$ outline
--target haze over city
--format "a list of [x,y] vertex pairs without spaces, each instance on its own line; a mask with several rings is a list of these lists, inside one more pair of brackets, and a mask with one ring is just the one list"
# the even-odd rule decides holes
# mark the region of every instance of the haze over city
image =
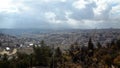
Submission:
[[99,28],[119,28],[120,26],[120,0],[0,0],[0,28],[32,28],[53,29],[60,29],[69,28],[84,29]]

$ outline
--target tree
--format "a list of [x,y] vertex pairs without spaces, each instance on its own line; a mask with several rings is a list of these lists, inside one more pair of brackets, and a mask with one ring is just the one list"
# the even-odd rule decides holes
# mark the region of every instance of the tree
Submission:
[[9,66],[8,55],[6,54],[4,54],[2,58],[2,61],[0,63],[0,68],[9,68]]
[[18,62],[16,64],[18,68],[28,68],[30,65],[30,59],[28,54],[22,53],[17,53],[17,58],[18,56],[17,60]]
[[112,63],[112,59],[111,55],[107,54],[105,55],[103,55],[103,58],[104,62],[109,66],[107,67],[111,67]]
[[90,37],[88,44],[88,49],[90,50],[94,50],[94,46]]
[[120,40],[117,40],[116,44],[118,49],[120,49]]
[[112,40],[111,42],[111,46],[115,45],[115,40]]
[[101,48],[102,46],[99,41],[98,43],[97,41],[97,48]]
[[34,48],[35,61],[36,61],[35,64],[39,66],[48,66],[50,62],[50,59],[51,55],[50,57],[51,50],[49,46],[46,46],[46,45],[42,39],[41,43],[41,47],[37,46],[36,48],[34,45],[33,50]]
[[90,37],[88,44],[88,55],[89,57],[93,56],[94,48],[94,46]]
[[62,55],[62,51],[61,51],[60,47],[58,47],[54,50],[56,51],[53,51],[52,60],[51,61],[50,68],[59,67],[58,65],[62,64],[62,59],[63,59]]
[[71,45],[69,49],[69,54],[72,56],[74,56],[73,52],[75,51],[75,46],[73,45]]
[[117,68],[120,68],[120,55],[118,55],[113,61],[115,66],[116,64]]
[[6,54],[4,54],[2,60],[4,61],[8,61],[8,55]]
[[61,57],[62,55],[62,50],[61,52],[60,47],[57,47],[56,51],[55,52],[55,56],[57,57]]
[[1,48],[2,44],[0,41],[0,46]]
[[41,47],[43,47],[47,45],[45,43],[43,39],[40,43]]

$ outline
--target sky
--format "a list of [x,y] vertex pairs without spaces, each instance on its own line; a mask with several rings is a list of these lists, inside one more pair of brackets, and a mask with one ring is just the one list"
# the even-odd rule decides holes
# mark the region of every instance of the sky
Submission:
[[33,28],[50,29],[63,29],[68,28],[81,29],[85,29],[102,28],[120,28],[120,0],[0,0],[0,28]]

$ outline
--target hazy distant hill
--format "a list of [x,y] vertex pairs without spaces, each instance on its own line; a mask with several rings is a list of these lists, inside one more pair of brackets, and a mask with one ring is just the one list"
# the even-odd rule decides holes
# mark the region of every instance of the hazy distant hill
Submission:
[[[28,34],[38,34],[49,33],[62,32],[67,32],[78,31],[78,29],[63,29],[65,30],[61,29],[63,30],[58,29],[60,30],[50,29],[0,29],[0,33],[3,33],[11,35],[15,35]],[[79,31],[80,31],[80,30],[79,29]]]
[[120,31],[120,29],[58,29],[60,30],[54,29],[0,29],[0,33],[3,33],[11,35],[15,35],[28,34],[39,34],[50,33],[63,32],[90,32],[93,31],[91,32],[98,31]]
[[20,35],[25,33],[26,35],[26,33],[29,34],[35,33],[33,34],[42,33],[48,33],[49,31],[50,30],[37,29],[0,29],[0,33],[3,33],[11,35]]

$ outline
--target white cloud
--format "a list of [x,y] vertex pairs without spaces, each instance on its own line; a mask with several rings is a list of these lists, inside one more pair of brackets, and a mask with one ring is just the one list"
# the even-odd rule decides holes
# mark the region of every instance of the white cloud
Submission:
[[62,22],[60,20],[56,20],[56,14],[53,12],[46,12],[45,15],[46,20],[47,19],[49,23],[52,23],[57,24]]
[[[120,15],[120,0],[0,0],[0,20],[5,20],[2,22],[11,22],[10,26],[14,24],[15,23],[21,22],[29,24],[31,22],[36,24],[36,21],[38,26],[42,24],[43,25],[53,25],[54,28],[54,24],[57,28],[57,26],[66,27],[66,26],[72,28],[87,28],[100,27],[97,25],[103,24],[102,26],[107,23],[109,26],[111,23],[112,25],[110,26],[116,27],[116,23],[119,23]],[[9,21],[8,18],[6,21],[6,17],[9,17]],[[113,26],[113,22],[117,22],[114,24]],[[3,24],[2,26],[4,25],[6,26],[7,25]],[[108,24],[107,21],[108,22],[110,23]],[[18,26],[17,23],[16,26]],[[35,26],[33,26],[33,27],[37,27]],[[31,26],[32,28],[32,24]],[[106,25],[105,27],[107,27]],[[44,28],[46,28],[45,26]]]
[[120,5],[119,5],[112,7],[112,10],[110,12],[110,18],[113,19],[119,19],[120,17]]
[[66,2],[68,0],[61,0],[61,2]]
[[78,22],[79,21],[69,18],[67,21],[67,23],[71,26],[75,28],[78,28],[79,27]]
[[119,10],[120,6],[120,0],[94,0],[94,2],[95,2],[97,7],[95,8],[93,8],[95,17],[97,19],[107,19],[105,18],[110,19],[114,18],[114,19],[118,17],[120,13],[120,8]]
[[73,5],[74,7],[78,9],[82,9],[86,7],[87,2],[84,0],[78,0],[74,2]]
[[98,7],[94,8],[93,7],[95,18],[102,19],[106,17],[105,14],[106,16],[109,12],[110,7],[109,2],[108,4],[106,0],[97,0],[96,2],[96,6]]
[[102,20],[83,20],[84,24],[89,28],[94,28],[92,29],[96,28],[100,28],[98,27],[99,25],[97,24],[100,24],[104,21]]
[[91,3],[93,3],[93,1],[91,0],[75,0],[77,1],[73,2],[72,6],[73,6],[78,9],[83,9],[87,7],[85,6]]
[[56,13],[50,12],[46,12],[45,15],[46,18],[50,23],[54,23],[56,15],[54,14]]
[[14,5],[12,5],[12,0],[0,0],[0,11],[3,12],[5,11],[10,12],[17,11]]
[[[17,1],[17,2],[13,0],[0,0],[0,12],[11,13],[20,13],[20,12],[24,11],[29,10],[29,7],[25,6],[24,3],[20,2],[22,1]],[[22,10],[23,11],[21,11],[21,10]]]
[[45,3],[54,2],[66,2],[68,0],[41,0],[38,2],[47,2]]

